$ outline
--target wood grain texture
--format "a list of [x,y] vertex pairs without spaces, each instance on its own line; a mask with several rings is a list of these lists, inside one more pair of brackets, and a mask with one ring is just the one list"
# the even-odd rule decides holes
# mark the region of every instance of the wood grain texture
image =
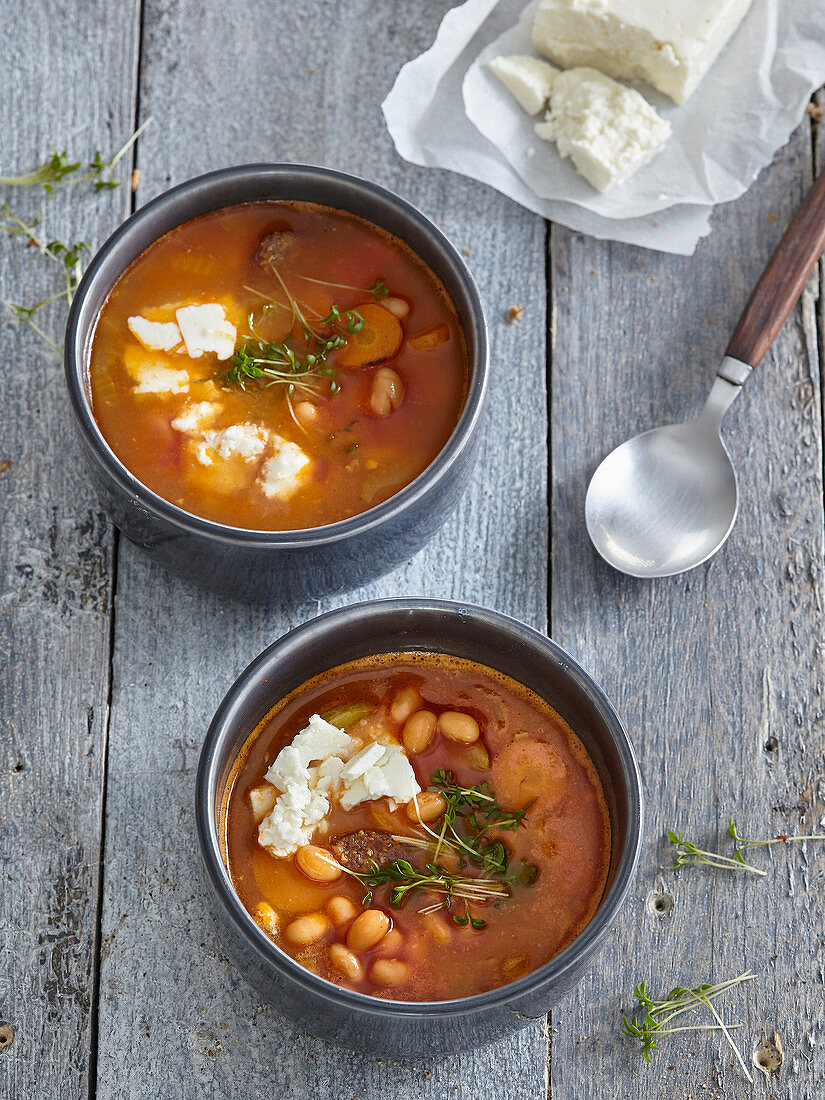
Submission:
[[[823,605],[822,420],[815,308],[819,286],[811,282],[763,365],[725,421],[725,436],[740,474],[741,509],[735,530],[723,550],[705,566],[675,578],[645,583],[613,572],[589,546],[581,518],[587,480],[602,456],[629,435],[698,411],[742,304],[812,180],[810,127],[805,123],[744,198],[715,212],[713,233],[692,258],[673,258],[584,239],[561,229],[553,229],[552,624],[554,638],[571,650],[614,697],[639,753],[647,803],[645,849],[627,908],[594,973],[553,1019],[553,1100],[762,1096],[765,1081],[752,1091],[717,1036],[667,1039],[651,1067],[618,1031],[621,1012],[632,1008],[632,987],[641,979],[663,994],[673,985],[722,980],[752,967],[759,979],[731,999],[725,1016],[745,1023],[736,1036],[749,1058],[762,1028],[781,1031],[786,1059],[772,1095],[803,1100],[821,1097],[825,1072],[825,1030],[822,957],[825,850],[814,846],[758,854],[769,873],[766,879],[693,868],[672,872],[673,853],[662,834],[677,826],[706,847],[726,846],[726,824],[732,811],[747,836],[817,830],[823,814]],[[648,903],[658,891],[674,899],[672,914],[661,917]]]
[[[308,160],[363,174],[397,189],[431,215],[469,256],[487,306],[492,340],[493,382],[478,474],[456,513],[430,546],[391,576],[343,599],[295,607],[287,613],[237,606],[191,589],[156,569],[125,543],[119,558],[106,843],[98,1096],[106,1099],[149,1095],[162,1082],[164,1100],[212,1095],[242,1098],[270,1091],[290,1100],[332,1097],[492,1098],[501,1095],[502,1080],[512,1100],[537,1100],[546,1093],[547,1034],[540,1022],[498,1047],[432,1064],[390,1065],[346,1053],[306,1036],[246,986],[223,956],[200,882],[192,803],[197,755],[212,712],[234,676],[259,650],[288,628],[327,607],[382,595],[421,593],[491,604],[543,628],[546,614],[547,543],[544,230],[542,222],[489,190],[445,174],[412,170],[397,159],[383,125],[379,104],[403,61],[429,45],[447,3],[414,12],[366,3],[320,3],[311,20],[291,6],[247,0],[232,6],[151,3],[146,6],[141,103],[158,120],[140,147],[141,201],[168,185],[207,169],[248,160]],[[512,304],[525,306],[523,321],[508,325],[504,315]],[[335,51],[317,31],[334,27]]]
[[825,175],[819,174],[787,228],[752,292],[726,349],[726,354],[754,367],[758,366],[798,299],[825,247]]
[[[5,309],[0,314],[3,366],[0,384],[0,712],[0,1018],[15,1027],[15,1041],[0,1056],[0,1096],[13,1100],[86,1098],[89,1064],[109,663],[113,533],[85,481],[78,451],[67,427],[69,415],[60,358],[26,326],[11,321]],[[0,96],[4,114],[0,172],[11,175],[41,163],[52,142],[77,157],[91,158],[96,148],[115,151],[131,131],[134,110],[135,66],[134,4],[61,4],[21,6],[7,4],[0,25]],[[128,190],[93,195],[88,185],[47,198],[22,189],[0,188],[0,198],[30,222],[43,205],[45,237],[101,243],[128,210]],[[0,243],[0,297],[28,305],[54,292],[61,278],[46,260],[4,234]],[[37,317],[58,343],[66,308],[60,304]],[[128,179],[127,161],[117,175]]]

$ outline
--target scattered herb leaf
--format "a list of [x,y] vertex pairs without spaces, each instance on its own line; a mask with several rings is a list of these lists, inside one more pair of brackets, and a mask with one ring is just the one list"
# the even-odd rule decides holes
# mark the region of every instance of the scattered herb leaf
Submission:
[[767,872],[746,861],[743,854],[747,849],[796,842],[825,840],[825,834],[805,835],[790,835],[780,834],[772,838],[755,840],[747,840],[739,834],[733,817],[731,817],[727,831],[737,845],[731,856],[699,848],[696,844],[685,839],[680,831],[669,830],[667,834],[669,840],[677,850],[676,860],[674,865],[677,869],[683,866],[700,864],[726,870],[734,870],[743,869],[760,876],[765,876]]
[[[629,1019],[624,1016],[621,1028],[622,1033],[642,1044],[644,1058],[651,1063],[653,1052],[660,1050],[657,1040],[664,1035],[690,1031],[721,1030],[733,1050],[748,1081],[753,1085],[753,1080],[736,1045],[729,1032],[741,1024],[725,1024],[711,1002],[742,983],[753,980],[756,976],[747,970],[731,980],[714,985],[705,983],[694,988],[676,987],[670,991],[664,999],[658,1000],[648,995],[644,981],[635,987],[634,993],[644,1014],[641,1018],[636,1013]],[[708,1008],[715,1020],[715,1024],[682,1025],[674,1027],[668,1026],[670,1022],[684,1013],[696,1010],[703,1006]]]

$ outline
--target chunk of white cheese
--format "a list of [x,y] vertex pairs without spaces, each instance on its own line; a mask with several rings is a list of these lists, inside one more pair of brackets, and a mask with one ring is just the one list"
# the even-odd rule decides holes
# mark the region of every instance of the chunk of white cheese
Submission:
[[236,337],[236,327],[227,320],[223,306],[217,303],[181,307],[176,310],[176,318],[188,355],[193,358],[199,358],[205,353],[215,353],[219,360],[228,359],[234,352]]
[[269,436],[268,430],[257,424],[246,422],[217,430],[208,430],[203,433],[203,437],[196,447],[196,456],[203,465],[211,465],[216,457],[223,459],[238,457],[250,462],[259,457],[263,452],[267,444]]
[[689,97],[738,27],[751,5],[751,0],[540,0],[533,25],[533,42],[538,51],[565,68],[579,66],[594,67],[613,77],[644,79],[680,104]]
[[562,72],[554,83],[549,109],[544,122],[536,124],[536,134],[545,140],[555,141],[561,156],[570,158],[577,169],[593,187],[602,192],[619,185],[652,160],[665,144],[672,128],[639,93],[592,69],[578,68]]
[[406,803],[421,791],[405,751],[400,746],[372,744],[353,757],[341,773],[342,791],[338,800],[343,809],[348,810],[362,802],[387,796],[393,805]]
[[387,796],[392,807],[409,801],[421,791],[409,760],[400,745],[383,745],[371,742],[368,746],[315,714],[290,744],[282,748],[265,774],[265,781],[280,792],[270,811],[259,825],[258,840],[273,856],[285,857],[311,841],[314,832],[328,816],[332,802],[337,801],[347,811],[362,802]]
[[[336,783],[338,773],[343,765],[340,754],[349,754],[355,744],[348,734],[322,719],[316,714],[311,717],[307,726],[293,740],[291,744],[283,748],[267,771],[264,778],[281,792],[271,810],[259,826],[258,840],[272,855],[282,857],[292,854],[299,847],[310,842],[314,831],[328,815],[330,807],[330,792]],[[338,757],[338,765],[329,764],[332,757]],[[321,761],[317,768],[310,767],[313,761]]]
[[186,406],[182,412],[171,421],[171,427],[175,430],[187,435],[196,435],[205,430],[207,426],[221,410],[220,405],[214,402],[196,402]]
[[178,346],[182,339],[178,325],[174,322],[155,322],[148,320],[142,316],[138,315],[127,318],[127,326],[133,334],[147,349],[168,351]]
[[139,394],[178,394],[187,392],[189,384],[189,373],[185,370],[172,368],[151,360],[134,368],[133,375],[137,382],[134,393]]
[[268,498],[290,496],[298,487],[301,480],[299,476],[309,464],[310,458],[294,443],[273,435],[272,442],[273,453],[263,464],[258,482],[259,487]]
[[265,775],[265,779],[281,790],[286,790],[286,783],[305,783],[309,776],[308,767],[314,761],[324,761],[329,757],[339,757],[343,754],[349,754],[354,744],[353,739],[345,732],[315,714],[310,719],[306,727],[296,735],[291,743],[282,749]]
[[546,108],[554,82],[559,70],[544,60],[527,55],[498,56],[489,62],[489,68],[510,92],[521,107],[530,115],[536,115]]

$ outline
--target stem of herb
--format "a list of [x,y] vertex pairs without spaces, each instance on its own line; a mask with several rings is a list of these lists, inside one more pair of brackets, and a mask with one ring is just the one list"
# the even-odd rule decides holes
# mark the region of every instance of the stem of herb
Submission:
[[677,849],[675,868],[687,865],[701,864],[727,870],[745,870],[760,876],[765,876],[767,872],[747,862],[744,857],[744,852],[748,849],[776,845],[782,843],[817,841],[825,840],[825,834],[803,835],[778,835],[772,838],[756,840],[747,840],[739,834],[733,816],[729,820],[728,833],[737,844],[732,856],[702,849],[692,842],[684,839],[681,832],[670,830],[667,834],[669,840]]

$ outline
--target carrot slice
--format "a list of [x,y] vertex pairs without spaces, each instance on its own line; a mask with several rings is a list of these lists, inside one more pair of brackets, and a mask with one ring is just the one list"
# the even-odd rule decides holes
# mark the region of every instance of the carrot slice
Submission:
[[447,325],[443,324],[439,325],[412,338],[409,341],[410,346],[417,350],[422,351],[432,350],[448,340],[450,335],[450,331]]
[[510,744],[494,757],[491,770],[494,790],[500,805],[506,809],[520,809],[532,802],[534,813],[542,814],[552,809],[563,797],[567,784],[567,768],[559,754],[546,743],[531,739],[521,739]]
[[338,366],[347,368],[371,366],[389,359],[397,353],[403,338],[403,329],[397,317],[376,303],[367,303],[354,308],[363,320],[363,325],[359,331],[348,336],[346,345],[338,351],[336,361]]

